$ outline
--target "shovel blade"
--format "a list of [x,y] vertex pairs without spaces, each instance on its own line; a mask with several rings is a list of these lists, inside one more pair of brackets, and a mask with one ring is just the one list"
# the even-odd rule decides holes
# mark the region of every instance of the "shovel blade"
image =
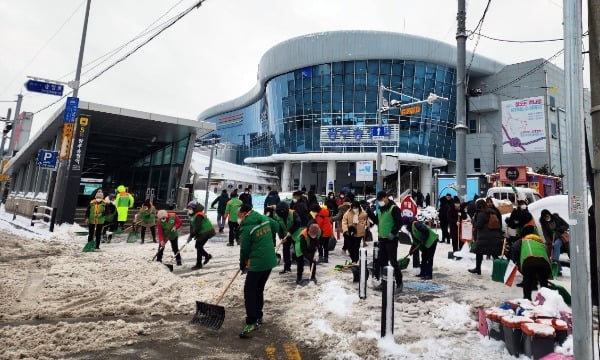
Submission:
[[222,325],[225,319],[225,310],[223,306],[206,303],[204,302],[196,301],[196,313],[191,321],[192,324],[200,325],[208,328],[214,330],[218,330]]
[[277,262],[278,266],[281,262],[282,258],[281,254],[277,253],[276,252]]
[[91,252],[95,251],[96,244],[95,241],[91,241],[86,243],[82,251],[83,252]]
[[173,264],[164,264],[172,273],[174,268]]
[[135,243],[137,242],[139,237],[140,237],[139,232],[132,230],[128,236],[126,242],[129,243]]

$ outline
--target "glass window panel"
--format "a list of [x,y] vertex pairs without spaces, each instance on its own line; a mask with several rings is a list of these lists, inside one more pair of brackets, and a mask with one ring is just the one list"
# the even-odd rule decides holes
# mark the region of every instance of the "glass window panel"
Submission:
[[352,112],[353,110],[353,102],[351,101],[344,101],[343,106],[343,111],[347,113],[348,112]]
[[356,74],[358,75],[355,78],[355,87],[357,88],[366,89],[366,75],[364,74],[359,74],[361,75]]
[[365,102],[356,102],[354,105],[354,111],[357,113],[364,113],[366,110]]
[[385,86],[386,87],[390,87],[391,77],[390,75],[381,75],[380,78],[381,84]]
[[332,104],[329,102],[325,103],[325,101],[322,105],[322,112],[325,113],[330,113],[332,110]]
[[402,87],[402,77],[399,75],[393,75],[391,79],[391,85],[392,89],[401,89]]
[[435,83],[434,80],[426,80],[425,83],[425,88],[426,92],[434,92]]
[[366,92],[363,90],[356,90],[354,93],[354,101],[357,102],[365,102],[365,98]]
[[316,66],[316,73],[320,75],[329,75],[331,72],[331,65],[329,64],[323,64]]
[[367,85],[370,86],[378,86],[379,84],[379,78],[378,74],[373,73],[369,73],[367,79]]
[[339,86],[343,85],[343,75],[336,75],[332,77],[333,85],[334,86]]
[[416,89],[423,89],[424,85],[424,79],[421,77],[416,77],[414,78],[413,87]]
[[352,88],[344,88],[344,90],[343,94],[344,98],[343,100],[346,102],[352,102],[353,100],[353,94],[354,92]]
[[414,61],[406,61],[405,64],[404,68],[404,72],[403,76],[406,78],[407,77],[413,77],[415,72],[415,65]]
[[311,77],[304,77],[302,82],[303,88],[303,90],[309,90],[311,87]]
[[348,87],[353,87],[354,83],[354,75],[352,74],[345,74],[344,77],[344,85]]
[[320,87],[322,84],[322,76],[318,75],[314,75],[312,78],[312,86],[315,87]]
[[434,79],[435,77],[436,70],[436,66],[432,64],[427,64],[426,68],[425,69],[425,78],[428,79]]
[[354,74],[354,62],[350,61],[346,61],[348,62],[344,62],[344,74]]
[[387,74],[387,75],[391,74],[391,63],[387,62],[389,63],[382,62],[380,65],[380,74]]
[[392,66],[392,74],[396,76],[402,76],[403,70],[403,65],[399,63],[394,63]]
[[402,88],[404,93],[406,93],[410,91],[413,87],[414,78],[412,77],[404,77],[403,80],[403,84]]
[[371,113],[376,113],[377,109],[377,102],[375,101],[368,101],[366,105],[366,112]]
[[322,77],[322,85],[323,87],[327,87],[331,86],[331,84],[332,80],[331,75],[326,75]]
[[340,101],[335,101],[331,104],[332,108],[332,112],[334,113],[338,113],[341,112],[342,108],[342,102]]
[[415,68],[415,76],[418,77],[424,77],[425,75],[425,64],[422,62],[417,62]]
[[378,93],[377,89],[369,88],[368,89],[365,96],[367,96],[366,100],[371,102],[375,102],[377,101]]
[[377,61],[368,61],[368,73],[371,74],[378,74],[379,72],[379,62]]
[[344,64],[340,62],[336,62],[338,63],[333,63],[333,73],[336,74],[343,74],[344,68]]
[[355,70],[356,74],[366,74],[367,70],[367,62],[365,61],[355,61]]

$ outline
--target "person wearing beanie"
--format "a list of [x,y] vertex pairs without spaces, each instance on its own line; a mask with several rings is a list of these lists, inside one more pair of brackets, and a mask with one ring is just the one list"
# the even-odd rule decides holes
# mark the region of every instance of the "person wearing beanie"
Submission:
[[239,210],[243,203],[240,199],[238,199],[237,191],[234,190],[231,194],[231,199],[227,202],[225,210],[225,217],[228,221],[229,233],[229,241],[227,246],[234,246],[234,239],[239,246],[240,242],[239,233],[238,214]]
[[291,258],[291,246],[299,240],[299,236],[304,227],[302,226],[302,222],[298,213],[293,210],[291,210],[286,202],[281,201],[277,205],[275,211],[274,219],[279,226],[279,234],[280,241],[283,245],[283,251],[284,269],[279,274],[284,274],[290,272],[292,263]]
[[179,254],[178,241],[178,229],[181,227],[182,223],[181,219],[174,213],[169,213],[165,210],[159,210],[157,213],[157,226],[159,242],[159,248],[156,259],[161,263],[165,245],[168,240],[171,244],[171,248],[174,254],[176,254],[176,262],[180,267],[182,264],[181,255]]
[[405,217],[401,220],[411,235],[412,243],[411,251],[414,249],[421,251],[421,259],[420,272],[417,276],[422,278],[424,280],[432,280],[432,275],[433,263],[438,237],[437,233],[423,223],[419,221],[414,217]]
[[212,255],[206,252],[204,248],[205,245],[210,238],[216,235],[216,232],[213,225],[204,212],[204,206],[194,200],[189,202],[187,207],[188,213],[191,217],[190,222],[191,227],[190,238],[195,239],[195,247],[197,252],[196,263],[192,268],[192,270],[196,270],[200,269],[209,262],[212,257]]
[[400,209],[393,202],[389,200],[388,195],[385,191],[380,191],[376,198],[379,208],[376,215],[369,209],[367,210],[369,217],[374,223],[378,225],[378,244],[373,244],[379,246],[379,264],[381,268],[389,264],[394,268],[394,275],[396,282],[396,290],[399,294],[403,290],[402,273],[397,261],[398,233],[402,226],[402,217]]
[[317,282],[316,277],[316,263],[315,254],[319,244],[319,240],[322,232],[317,222],[311,221],[308,227],[302,230],[299,236],[299,240],[296,244],[295,248],[297,259],[296,258],[297,270],[297,275],[296,284],[301,284],[303,276],[304,266],[305,259],[308,260],[311,271],[309,280],[313,281],[316,285]]
[[91,200],[86,210],[85,215],[85,221],[88,225],[88,242],[91,242],[95,240],[96,244],[95,248],[98,250],[100,245],[103,227],[105,222],[106,210],[106,205],[103,200],[104,196],[103,192],[100,188],[96,193],[93,200]]

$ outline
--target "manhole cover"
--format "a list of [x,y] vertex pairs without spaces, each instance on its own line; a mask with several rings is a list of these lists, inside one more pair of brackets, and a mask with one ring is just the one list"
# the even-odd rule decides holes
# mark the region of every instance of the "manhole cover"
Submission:
[[445,289],[445,286],[430,282],[404,282],[404,285],[403,283],[405,289],[417,290],[426,291],[440,291]]

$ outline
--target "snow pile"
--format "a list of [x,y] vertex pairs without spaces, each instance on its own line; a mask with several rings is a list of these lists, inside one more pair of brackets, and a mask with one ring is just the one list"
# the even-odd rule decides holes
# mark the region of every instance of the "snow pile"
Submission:
[[471,308],[470,306],[466,304],[450,303],[434,312],[433,317],[433,323],[437,325],[440,330],[458,333],[463,333],[476,327],[477,323],[470,318]]
[[342,316],[347,315],[352,308],[352,306],[358,299],[356,294],[349,294],[343,289],[338,281],[332,281],[327,283],[323,286],[324,288],[320,294],[317,301],[325,307],[325,309],[337,315]]
[[424,208],[419,208],[417,212],[417,219],[420,221],[433,221],[437,220],[438,216],[438,211],[433,206],[429,206]]
[[573,336],[569,335],[561,346],[557,346],[555,349],[555,352],[565,355],[572,356],[574,355],[573,340]]
[[542,296],[544,299],[543,305],[539,306],[540,310],[541,310],[551,316],[554,317],[560,318],[560,312],[571,312],[570,307],[565,303],[563,299],[560,295],[557,290],[553,290],[546,288],[541,288],[538,292],[538,296]]

